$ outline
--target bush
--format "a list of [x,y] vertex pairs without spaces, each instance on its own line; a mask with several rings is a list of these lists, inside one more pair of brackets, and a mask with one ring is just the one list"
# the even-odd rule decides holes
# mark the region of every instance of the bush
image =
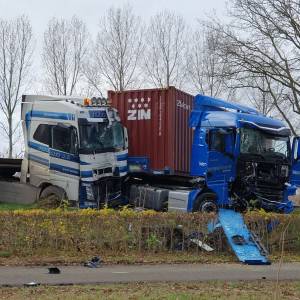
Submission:
[[[29,255],[53,253],[60,251],[70,254],[79,252],[86,253],[114,253],[122,255],[131,251],[139,252],[172,251],[184,250],[189,251],[202,251],[187,238],[192,234],[200,236],[201,240],[209,242],[218,252],[228,251],[227,245],[221,231],[211,235],[207,230],[207,223],[215,217],[214,215],[197,213],[186,214],[182,213],[159,213],[152,211],[135,212],[126,208],[117,212],[107,208],[99,211],[88,209],[76,211],[65,211],[60,209],[52,210],[41,210],[37,209],[29,210],[0,211],[0,224],[1,228],[0,235],[0,251],[20,255]],[[281,233],[285,227],[289,224],[286,236],[286,250],[300,251],[299,231],[300,227],[300,216],[289,216],[273,214],[250,213],[244,216],[249,227],[260,236],[269,250],[274,251],[279,249]],[[273,225],[274,231],[269,230]]]

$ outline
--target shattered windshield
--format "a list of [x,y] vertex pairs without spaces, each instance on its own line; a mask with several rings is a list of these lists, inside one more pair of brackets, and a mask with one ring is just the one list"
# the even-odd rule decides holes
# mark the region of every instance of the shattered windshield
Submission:
[[266,154],[270,154],[272,153],[287,158],[289,157],[289,137],[285,136],[281,136],[269,134],[259,130],[250,128],[241,128],[241,133],[240,152],[247,154],[258,154],[262,155]]
[[111,125],[107,122],[82,122],[79,126],[80,138],[80,146],[81,152],[88,153],[93,153],[119,150],[124,147],[124,141],[123,128],[120,122],[113,122]]

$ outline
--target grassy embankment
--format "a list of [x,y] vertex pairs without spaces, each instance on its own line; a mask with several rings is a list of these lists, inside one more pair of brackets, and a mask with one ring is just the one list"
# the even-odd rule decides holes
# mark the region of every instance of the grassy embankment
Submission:
[[4,288],[0,289],[0,299],[14,300],[29,299],[39,299],[43,300],[50,299],[63,299],[68,300],[79,299],[83,300],[90,299],[170,299],[175,300],[200,299],[204,300],[209,299],[215,299],[226,300],[230,299],[235,300],[277,299],[288,300],[300,299],[300,282],[280,282],[276,290],[276,282],[262,281],[244,282],[240,282],[215,282],[163,283],[152,283],[112,284],[78,286],[61,286],[57,287],[49,286],[42,286],[31,288]]
[[[80,264],[92,256],[98,255],[102,257],[105,263],[176,263],[189,262],[206,263],[235,262],[236,258],[232,254],[222,233],[213,234],[207,233],[207,223],[215,217],[213,215],[193,214],[159,213],[148,211],[138,213],[126,208],[119,211],[105,209],[100,211],[90,210],[47,210],[35,209],[31,206],[10,205],[4,204],[0,206],[0,241],[0,265]],[[282,232],[288,227],[285,237],[285,261],[300,261],[300,217],[297,213],[289,216],[273,214],[267,214],[263,212],[250,212],[245,215],[245,219],[249,227],[260,236],[271,254],[272,262],[279,260],[282,238]],[[204,235],[200,238],[214,247],[215,251],[211,253],[203,251],[193,244],[188,237],[191,232],[200,232]],[[273,231],[269,231],[270,224],[276,225]]]

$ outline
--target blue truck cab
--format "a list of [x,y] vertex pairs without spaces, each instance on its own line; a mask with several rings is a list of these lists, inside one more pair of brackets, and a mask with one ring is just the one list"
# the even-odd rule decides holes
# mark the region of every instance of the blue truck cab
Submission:
[[201,95],[197,95],[194,100],[194,104],[188,125],[194,129],[191,162],[191,176],[205,178],[205,186],[193,194],[191,210],[195,211],[199,210],[206,211],[214,210],[220,207],[234,207],[242,210],[250,205],[268,211],[274,211],[288,213],[293,210],[293,203],[289,200],[289,196],[294,195],[297,187],[300,183],[300,152],[297,137],[292,138],[290,129],[281,121],[265,116],[254,109],[241,105]]

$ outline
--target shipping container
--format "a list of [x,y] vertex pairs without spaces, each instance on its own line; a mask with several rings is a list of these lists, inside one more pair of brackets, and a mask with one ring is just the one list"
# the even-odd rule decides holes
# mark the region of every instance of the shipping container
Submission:
[[174,173],[183,174],[189,173],[190,169],[190,163],[192,139],[192,130],[188,125],[189,116],[192,109],[193,96],[189,94],[179,90],[174,87],[166,89],[154,89],[132,90],[124,91],[120,92],[108,91],[108,98],[111,102],[113,107],[117,108],[120,114],[121,120],[128,130],[129,142],[129,155],[136,157],[140,156],[149,158],[150,163],[150,168],[154,170],[162,170],[169,167]]

